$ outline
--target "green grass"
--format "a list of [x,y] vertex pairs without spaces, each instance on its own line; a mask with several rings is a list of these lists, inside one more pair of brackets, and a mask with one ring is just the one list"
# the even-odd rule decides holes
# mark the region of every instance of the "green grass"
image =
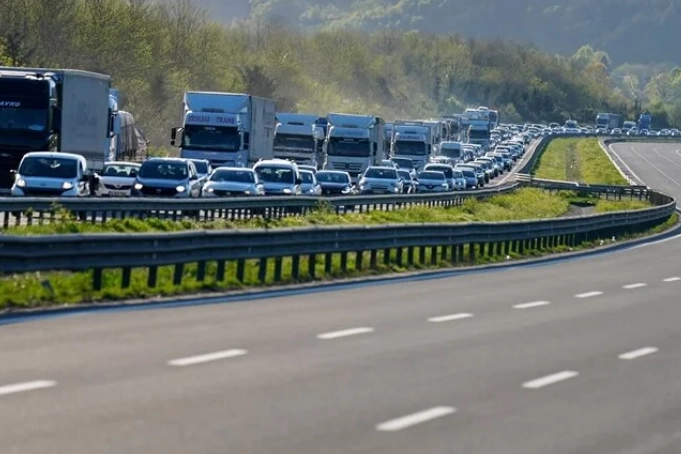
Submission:
[[558,138],[551,141],[546,149],[539,158],[534,170],[534,176],[538,178],[567,181],[577,181],[581,183],[617,185],[628,185],[627,181],[619,172],[599,145],[597,138]]
[[[571,192],[552,194],[538,189],[524,188],[513,193],[495,196],[485,201],[468,200],[463,206],[448,208],[431,208],[417,207],[389,212],[377,212],[339,216],[327,210],[321,210],[307,216],[287,218],[280,221],[254,221],[198,223],[191,221],[137,220],[111,221],[101,226],[71,221],[60,224],[28,227],[10,230],[13,234],[79,233],[102,232],[165,232],[204,228],[213,229],[225,228],[310,226],[315,225],[415,223],[446,223],[476,221],[498,221],[549,218],[566,214],[573,202],[592,204],[596,212],[641,208],[648,206],[647,202],[601,200]],[[219,282],[215,279],[217,264],[207,263],[206,280],[197,280],[197,265],[186,265],[183,275],[183,283],[179,286],[173,285],[174,266],[159,267],[157,288],[147,288],[147,270],[133,270],[131,284],[127,289],[120,289],[121,270],[111,270],[104,273],[103,291],[93,291],[92,272],[69,273],[65,272],[31,273],[0,278],[0,308],[24,308],[92,302],[230,290],[250,287],[310,281],[307,257],[301,257],[301,274],[296,280],[291,274],[291,258],[283,259],[282,279],[274,283],[274,260],[269,260],[267,276],[263,283],[258,278],[258,261],[246,261],[244,281],[240,282],[236,279],[236,263],[227,263],[226,280]],[[376,267],[369,269],[370,252],[363,253],[363,270],[355,270],[355,254],[348,254],[348,270],[342,271],[340,255],[332,256],[331,273],[325,273],[324,255],[319,255],[315,267],[317,280],[381,274],[411,270],[490,263],[507,260],[505,254],[478,255],[473,263],[468,260],[469,250],[467,245],[464,252],[465,259],[454,264],[438,255],[433,265],[430,248],[424,249],[424,262],[419,263],[420,250],[416,250],[416,261],[407,265],[407,249],[403,250],[404,265],[398,265],[397,251],[392,250],[386,264],[382,251],[378,252]],[[517,252],[510,252],[510,259],[567,251],[566,246],[557,246],[550,250],[541,251],[526,249],[522,256]],[[590,247],[586,244],[579,247]]]

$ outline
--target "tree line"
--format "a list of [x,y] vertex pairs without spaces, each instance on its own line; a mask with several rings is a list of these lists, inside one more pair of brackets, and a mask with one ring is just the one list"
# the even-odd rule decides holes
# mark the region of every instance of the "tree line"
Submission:
[[607,62],[593,52],[583,58],[554,56],[529,46],[503,41],[467,40],[456,34],[443,35],[385,30],[370,33],[343,28],[306,33],[275,20],[250,20],[226,26],[216,22],[191,0],[169,0],[165,3],[137,0],[0,0],[0,13],[4,26],[0,33],[0,62],[6,65],[85,69],[110,74],[120,91],[122,107],[134,114],[155,146],[168,144],[170,127],[178,125],[183,91],[192,90],[243,92],[276,99],[280,111],[372,113],[389,119],[423,117],[460,112],[468,106],[487,105],[500,110],[503,121],[563,121],[569,117],[592,124],[598,110],[629,112],[633,101],[609,78]]

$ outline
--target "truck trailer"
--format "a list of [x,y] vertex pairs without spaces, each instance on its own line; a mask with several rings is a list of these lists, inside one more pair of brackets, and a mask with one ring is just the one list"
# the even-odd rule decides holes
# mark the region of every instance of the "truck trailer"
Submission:
[[596,121],[595,128],[600,129],[607,131],[620,127],[620,117],[618,114],[608,113],[597,113]]
[[185,93],[182,105],[182,126],[171,129],[171,145],[176,146],[179,138],[180,156],[183,158],[209,160],[213,166],[247,167],[262,159],[272,159],[274,138],[276,123],[276,106],[275,101],[246,94],[190,91]]
[[110,100],[111,77],[107,75],[86,71],[65,69],[0,67],[0,193],[9,193],[14,180],[13,170],[17,169],[24,155],[29,152],[39,151],[65,152],[82,156],[86,159],[88,172],[101,171],[105,162],[111,159],[111,139],[118,133]]

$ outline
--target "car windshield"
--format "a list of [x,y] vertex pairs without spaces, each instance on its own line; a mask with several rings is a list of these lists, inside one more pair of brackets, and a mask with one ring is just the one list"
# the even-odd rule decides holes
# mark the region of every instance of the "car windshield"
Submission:
[[453,174],[454,178],[458,178],[459,179],[464,177],[463,173],[461,171],[455,170],[454,169]]
[[313,173],[308,171],[303,171],[305,172],[300,172],[300,178],[301,176],[302,183],[310,184],[314,184],[314,175]]
[[255,173],[250,170],[238,170],[216,169],[212,174],[209,179],[209,181],[220,182],[228,182],[251,183],[255,183]]
[[397,173],[395,169],[379,168],[368,168],[364,176],[366,178],[389,179],[393,179],[397,178]]
[[208,174],[209,170],[209,166],[207,161],[201,160],[192,160],[196,168],[198,174],[204,175]]
[[418,174],[418,178],[420,179],[431,180],[445,180],[445,176],[442,172],[434,171],[423,171]]
[[393,162],[403,169],[414,169],[414,164],[412,160],[407,158],[392,158],[392,162]]
[[167,161],[147,161],[142,164],[138,177],[153,179],[180,180],[188,179],[188,166],[185,162]]
[[460,170],[465,177],[468,178],[476,178],[476,175],[474,171],[466,169],[460,169]]
[[350,180],[348,175],[338,172],[331,172],[321,171],[316,174],[317,180],[320,182],[329,183],[348,184]]
[[405,170],[398,170],[398,172],[399,176],[403,178],[408,180],[411,179],[411,175],[409,171]]
[[18,173],[25,177],[45,177],[65,179],[75,178],[78,174],[78,160],[65,158],[39,157],[28,157],[23,160],[19,169]]
[[452,178],[452,171],[453,169],[449,166],[429,166],[425,169],[429,171],[442,172],[448,178]]
[[105,166],[102,172],[102,175],[108,177],[123,177],[127,178],[134,177],[139,171],[140,165],[122,164],[110,164]]
[[273,183],[295,184],[295,177],[293,169],[289,167],[261,166],[255,169],[258,176],[263,182]]

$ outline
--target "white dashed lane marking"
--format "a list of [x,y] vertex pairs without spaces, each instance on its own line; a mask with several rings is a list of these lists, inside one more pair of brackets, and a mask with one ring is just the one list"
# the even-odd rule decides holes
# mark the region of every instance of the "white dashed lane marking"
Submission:
[[596,291],[590,291],[592,292],[588,292],[574,295],[576,299],[577,298],[588,298],[602,295],[603,293],[604,292]]
[[545,306],[551,304],[549,301],[537,301],[533,302],[525,303],[514,305],[513,307],[517,309],[525,309],[538,307]]
[[470,313],[459,313],[455,314],[440,316],[432,317],[428,319],[429,322],[438,323],[446,322],[464,319],[469,318],[474,316]]
[[456,409],[452,407],[434,407],[429,409],[384,422],[375,426],[378,431],[394,432],[439,418],[455,413]]
[[625,285],[624,284],[623,289],[634,289],[641,288],[647,286],[647,284],[645,283],[633,283],[631,284]]
[[35,380],[37,381],[32,381],[0,386],[0,396],[42,389],[54,387],[58,384],[54,381],[48,380]]
[[575,371],[563,371],[558,373],[557,373],[546,376],[529,381],[523,384],[523,387],[529,389],[537,389],[553,384],[573,378],[579,375],[579,373]]
[[660,349],[653,347],[646,347],[632,351],[619,355],[619,358],[625,360],[631,360],[635,359],[652,354],[657,353]]
[[374,331],[374,329],[369,327],[361,327],[357,328],[354,328],[337,331],[324,333],[317,336],[318,339],[325,340],[329,340],[334,339],[356,335],[370,333]]
[[231,349],[229,350],[221,351],[204,354],[188,357],[176,359],[168,361],[168,365],[173,366],[181,367],[199,364],[236,357],[246,355],[248,351],[239,349]]

